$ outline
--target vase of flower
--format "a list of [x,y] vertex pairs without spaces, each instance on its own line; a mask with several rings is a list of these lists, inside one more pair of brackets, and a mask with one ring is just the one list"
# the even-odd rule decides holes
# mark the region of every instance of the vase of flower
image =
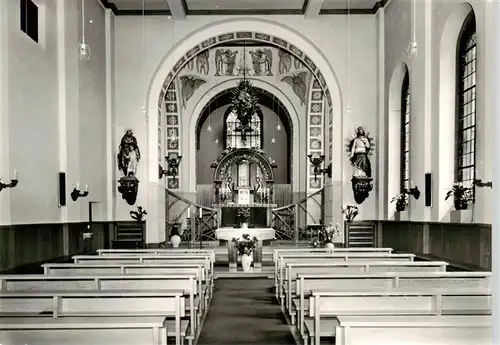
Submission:
[[251,267],[252,259],[251,255],[247,254],[243,254],[241,258],[242,266],[243,271],[245,272],[249,272]]
[[454,203],[455,209],[458,210],[466,210],[468,206],[468,202],[465,200],[455,200]]
[[250,218],[250,208],[248,207],[239,207],[237,210],[237,219],[239,220],[240,224],[240,228],[245,229],[249,228],[248,227],[248,223]]
[[241,257],[243,271],[248,272],[250,269],[251,264],[253,260],[253,253],[257,247],[258,241],[256,237],[250,238],[250,234],[243,234],[240,239],[233,238],[232,240],[238,253]]
[[328,242],[325,244],[325,248],[330,249],[334,249],[335,247],[333,243],[332,242]]
[[354,219],[359,213],[359,210],[357,206],[353,205],[348,205],[344,208],[341,207],[341,210],[344,215],[345,215],[345,219],[347,223],[351,223]]
[[179,247],[181,240],[180,236],[175,234],[176,235],[171,236],[170,241],[172,245],[172,247],[177,248]]
[[396,211],[399,212],[403,212],[405,209],[408,203],[408,197],[406,193],[402,193],[392,198],[391,203],[394,202],[396,203]]

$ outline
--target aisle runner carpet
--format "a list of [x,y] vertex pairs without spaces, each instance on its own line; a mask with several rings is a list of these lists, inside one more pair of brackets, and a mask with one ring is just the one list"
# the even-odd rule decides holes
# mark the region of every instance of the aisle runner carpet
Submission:
[[217,279],[212,300],[198,341],[198,345],[237,345],[251,344],[274,345],[281,344],[296,345],[293,337],[272,291],[273,280],[269,279]]

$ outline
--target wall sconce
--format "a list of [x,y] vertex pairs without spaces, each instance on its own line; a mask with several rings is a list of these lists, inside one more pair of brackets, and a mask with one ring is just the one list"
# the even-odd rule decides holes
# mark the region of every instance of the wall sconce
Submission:
[[14,170],[13,177],[13,179],[11,179],[11,182],[7,184],[0,181],[0,191],[6,188],[12,188],[16,186],[17,186],[18,182],[17,175],[17,171]]
[[77,185],[73,190],[71,193],[71,197],[73,201],[75,201],[80,197],[84,197],[88,196],[89,192],[88,191],[88,185],[85,185],[85,189],[82,193],[80,189],[79,184],[78,182]]
[[183,156],[175,154],[169,154],[171,155],[165,157],[168,167],[166,173],[167,176],[178,176],[178,170],[180,162]]
[[413,180],[410,182],[412,187],[408,189],[405,189],[404,192],[405,194],[412,195],[417,201],[419,198],[421,193],[418,188],[417,186],[413,187]]
[[162,169],[164,168],[159,164],[159,179],[162,179],[163,176],[167,175],[168,171],[166,169]]
[[483,182],[481,179],[475,179],[473,185],[479,187],[487,187],[492,188],[492,181]]
[[330,179],[332,175],[332,166],[331,162],[327,167],[328,168],[320,168],[325,159],[325,155],[319,155],[315,153],[316,154],[311,154],[307,155],[310,161],[314,168],[313,172],[315,181],[317,181],[317,176],[320,174],[327,174],[327,175]]

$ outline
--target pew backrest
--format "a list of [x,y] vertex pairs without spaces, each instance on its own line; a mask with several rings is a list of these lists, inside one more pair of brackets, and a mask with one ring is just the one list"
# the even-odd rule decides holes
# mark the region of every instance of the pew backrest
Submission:
[[277,263],[278,255],[283,254],[289,254],[312,253],[333,253],[331,252],[340,253],[382,253],[391,254],[394,250],[391,248],[337,248],[333,249],[327,248],[285,248],[281,249],[273,249],[273,262]]
[[445,272],[448,263],[439,261],[422,262],[376,261],[355,261],[353,262],[310,263],[308,262],[287,262],[284,272],[280,274],[278,284],[276,287],[278,296],[283,303],[284,295],[283,287],[286,280],[287,286],[291,286],[292,283],[296,278],[298,274],[340,274],[370,272]]
[[[436,345],[440,344],[467,345],[492,345],[491,339],[492,317],[488,315],[448,316],[444,317],[434,316],[393,316],[381,315],[374,318],[368,318],[364,316],[338,316],[335,334],[335,345],[354,345],[377,344],[400,345],[403,339],[408,339],[413,344],[423,344]],[[319,341],[319,335],[317,335],[315,341]]]
[[396,254],[374,253],[340,253],[335,252],[331,253],[317,253],[309,254],[305,253],[299,254],[279,254],[276,262],[274,265],[275,283],[276,285],[283,273],[286,262],[313,262],[339,261],[351,262],[356,261],[401,261],[406,262],[413,261],[415,256],[414,254]]

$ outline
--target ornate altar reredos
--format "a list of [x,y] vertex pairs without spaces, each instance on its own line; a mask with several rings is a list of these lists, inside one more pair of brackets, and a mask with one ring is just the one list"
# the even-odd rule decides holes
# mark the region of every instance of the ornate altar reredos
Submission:
[[213,175],[215,196],[217,204],[273,204],[274,170],[277,167],[273,159],[267,155],[263,150],[251,148],[225,149],[220,156],[213,162],[211,166],[215,170]]

